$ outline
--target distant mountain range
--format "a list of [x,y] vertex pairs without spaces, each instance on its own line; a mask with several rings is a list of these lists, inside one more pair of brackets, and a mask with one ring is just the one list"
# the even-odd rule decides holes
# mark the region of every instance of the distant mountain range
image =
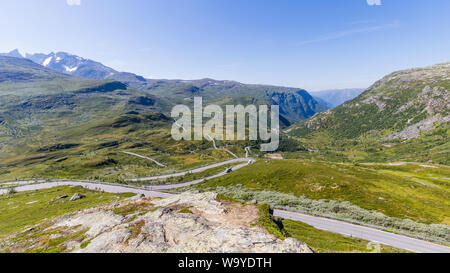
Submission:
[[133,131],[140,135],[150,128],[159,128],[171,125],[171,119],[160,113],[168,113],[173,105],[162,98],[157,97],[129,86],[121,82],[112,80],[99,80],[85,79],[66,74],[37,64],[30,60],[22,58],[0,56],[0,151],[0,160],[7,158],[12,158],[17,154],[36,151],[36,144],[43,145],[49,144],[56,140],[60,142],[74,141],[66,145],[82,142],[87,137],[100,135],[94,139],[102,138],[104,134],[119,138],[124,135],[131,136]]
[[[205,104],[212,103],[221,105],[254,104],[279,105],[284,132],[293,136],[292,141],[300,140],[305,151],[319,151],[319,156],[342,158],[385,161],[391,158],[407,161],[435,162],[448,165],[448,141],[450,114],[450,63],[392,73],[379,81],[355,98],[351,99],[359,90],[322,92],[321,97],[316,99],[303,89],[263,85],[252,85],[231,81],[220,81],[211,79],[191,80],[168,80],[146,79],[131,73],[120,73],[97,62],[66,53],[28,54],[26,59],[16,50],[0,56],[0,151],[0,157],[9,157],[22,147],[32,150],[36,148],[35,143],[45,144],[49,133],[59,142],[63,143],[70,138],[75,143],[88,136],[94,139],[113,136],[120,138],[124,146],[128,145],[126,138],[133,134],[138,138],[150,129],[170,126],[171,120],[168,115],[175,104],[191,104],[195,96],[203,97]],[[350,98],[351,100],[328,111],[325,100],[333,97],[336,104]]]
[[338,106],[357,97],[363,92],[364,92],[364,89],[358,88],[354,88],[356,89],[345,89],[327,90],[312,92],[310,92],[313,97],[318,101],[323,104],[328,106],[329,108],[333,108]]
[[0,53],[0,56],[12,57],[19,58],[23,58],[23,57],[20,53],[18,49],[16,49],[8,53]]
[[142,77],[131,73],[119,72],[98,62],[67,53],[63,52],[57,52],[59,53],[41,54],[26,54],[26,58],[31,60],[43,66],[68,74],[79,77],[91,79],[110,79],[137,84],[147,81]]
[[[174,103],[189,103],[195,96],[199,96],[203,97],[205,103],[211,103],[224,104],[233,102],[235,104],[260,104],[279,105],[281,114],[282,124],[287,125],[309,118],[316,114],[329,108],[326,104],[322,104],[315,99],[305,90],[296,88],[262,85],[252,85],[231,81],[221,81],[210,79],[192,80],[188,81],[182,80],[163,80],[147,79],[132,73],[123,72],[119,72],[98,62],[67,53],[63,52],[44,54],[40,53],[34,54],[26,54],[25,58],[30,60],[44,67],[77,77],[89,79],[102,80],[113,80],[122,82],[132,87],[150,94],[169,100]],[[24,58],[17,49],[2,55],[6,56],[20,58]]]

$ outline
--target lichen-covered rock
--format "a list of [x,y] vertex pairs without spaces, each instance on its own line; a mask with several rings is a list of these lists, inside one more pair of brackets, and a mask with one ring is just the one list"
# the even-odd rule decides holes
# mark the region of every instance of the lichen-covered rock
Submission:
[[[48,226],[46,230],[65,230],[64,236],[71,236],[67,233],[83,232],[82,240],[66,240],[64,247],[67,252],[98,253],[311,253],[311,249],[305,244],[295,239],[290,238],[283,240],[279,239],[260,226],[256,224],[259,216],[257,207],[253,205],[244,205],[228,201],[216,201],[217,193],[184,193],[167,199],[146,199],[134,198],[119,202],[105,207],[90,209],[61,217]],[[181,213],[187,207],[191,213]]]
[[74,201],[79,200],[86,197],[86,196],[83,195],[78,193],[75,193],[69,201],[72,201],[70,202]]
[[208,214],[220,214],[226,212],[226,208],[221,203],[216,200],[217,193],[208,192],[210,193],[183,193],[169,198],[163,199],[155,203],[155,206],[160,207],[164,207],[175,204],[181,205],[192,206],[198,210]]

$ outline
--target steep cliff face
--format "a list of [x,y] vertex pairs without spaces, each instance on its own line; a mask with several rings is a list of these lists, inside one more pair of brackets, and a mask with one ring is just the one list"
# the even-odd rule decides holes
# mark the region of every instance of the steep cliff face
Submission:
[[133,198],[109,206],[81,211],[75,214],[67,215],[47,224],[44,230],[40,228],[31,229],[18,236],[28,238],[17,245],[17,239],[13,238],[9,241],[16,243],[9,249],[19,252],[30,250],[37,250],[42,247],[42,242],[51,237],[51,242],[60,242],[53,248],[61,252],[108,253],[172,253],[176,252],[201,253],[300,253],[311,253],[311,249],[305,244],[297,240],[290,238],[283,240],[279,239],[257,224],[259,216],[257,207],[252,205],[245,206],[241,204],[228,201],[218,201],[215,193],[185,193],[180,195],[165,199],[157,199]]

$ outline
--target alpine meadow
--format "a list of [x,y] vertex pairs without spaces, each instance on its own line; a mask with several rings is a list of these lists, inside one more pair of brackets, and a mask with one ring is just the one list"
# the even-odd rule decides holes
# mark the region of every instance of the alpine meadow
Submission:
[[[450,38],[449,2],[416,0],[405,6],[394,0],[371,1],[279,1],[267,3],[260,1],[153,0],[111,1],[35,1],[17,0],[0,4],[6,16],[0,22],[10,27],[1,30],[0,57],[0,253],[7,255],[15,253],[198,253],[299,253],[285,258],[294,264],[306,253],[450,253]],[[200,272],[228,268],[207,256],[191,261],[184,256],[154,256],[154,261],[181,270],[195,269]],[[245,269],[275,269],[283,262],[251,256],[246,260],[228,260]]]

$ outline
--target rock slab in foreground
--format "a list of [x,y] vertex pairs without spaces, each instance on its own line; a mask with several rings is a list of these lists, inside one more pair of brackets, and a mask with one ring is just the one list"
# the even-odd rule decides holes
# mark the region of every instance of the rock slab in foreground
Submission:
[[86,197],[86,196],[83,195],[78,193],[75,193],[69,201],[71,202],[74,201],[79,200]]
[[[84,232],[81,240],[70,240],[64,243],[65,252],[98,253],[312,253],[311,249],[305,244],[295,239],[280,240],[255,223],[259,217],[258,207],[251,205],[246,206],[228,201],[217,201],[215,193],[185,193],[166,199],[141,199],[131,198],[109,206],[81,211],[76,214],[67,215],[53,222],[46,230],[65,230],[63,236],[68,236],[77,232]],[[15,251],[25,251],[26,249],[18,249]],[[26,244],[33,247],[33,242]]]

